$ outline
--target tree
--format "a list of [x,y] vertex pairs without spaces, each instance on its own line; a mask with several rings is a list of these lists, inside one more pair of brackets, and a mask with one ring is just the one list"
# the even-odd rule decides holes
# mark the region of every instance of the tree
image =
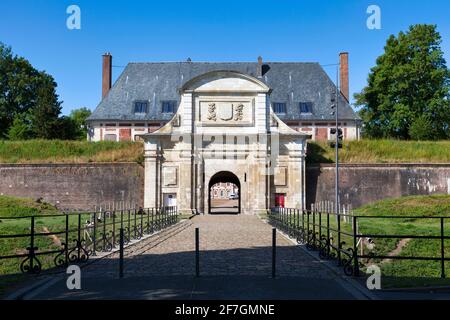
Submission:
[[79,128],[76,123],[71,117],[63,116],[56,120],[55,131],[58,135],[58,139],[63,140],[74,140],[79,138],[80,132]]
[[8,133],[8,138],[11,140],[26,140],[31,138],[32,137],[32,133],[30,129],[30,122],[26,115],[24,114],[19,114],[14,118],[12,126],[9,128]]
[[409,129],[409,134],[412,140],[432,140],[436,135],[436,133],[431,120],[427,117],[427,116],[424,115],[417,117],[412,123]]
[[59,138],[58,118],[61,112],[61,102],[58,101],[58,96],[55,91],[56,85],[52,77],[44,73],[40,73],[40,85],[37,90],[37,94],[35,104],[31,109],[32,125],[32,130],[36,138],[47,139],[54,139]]
[[70,114],[70,118],[74,121],[75,124],[77,129],[76,138],[82,140],[86,139],[88,130],[87,127],[86,119],[91,115],[91,111],[87,108],[84,107],[82,108],[72,110]]
[[355,95],[356,105],[362,106],[360,114],[364,122],[364,131],[367,136],[377,138],[384,137],[404,139],[417,138],[424,135],[418,133],[418,127],[426,123],[430,133],[426,135],[428,139],[444,139],[450,137],[450,72],[446,65],[441,46],[441,37],[434,25],[413,25],[406,33],[400,32],[398,36],[391,35],[387,41],[384,54],[377,58],[376,66],[372,68],[368,78],[368,84],[360,93]]
[[13,55],[11,48],[0,43],[0,138],[7,138],[9,130],[17,116],[21,114],[26,114],[30,115],[30,129],[36,137],[47,138],[57,138],[54,130],[55,122],[59,115],[61,110],[60,103],[56,94],[56,84],[53,78],[45,72],[41,72],[37,70],[24,58]]

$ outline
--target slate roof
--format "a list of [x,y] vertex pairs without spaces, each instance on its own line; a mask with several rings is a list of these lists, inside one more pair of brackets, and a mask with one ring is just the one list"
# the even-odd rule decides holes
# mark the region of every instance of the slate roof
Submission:
[[[239,72],[256,77],[257,63],[240,62],[218,63],[196,62],[169,62],[165,63],[129,63],[111,89],[106,97],[102,100],[88,120],[114,120],[118,121],[143,120],[170,120],[174,114],[162,114],[162,100],[176,100],[179,105],[180,97],[178,91],[186,82],[195,77],[211,71],[226,70]],[[330,105],[331,95],[335,86],[323,69],[318,63],[310,63],[272,62],[263,64],[263,76],[259,79],[272,89],[271,102],[286,102],[287,114],[277,114],[284,121],[295,120],[325,120],[332,121],[334,117],[331,113]],[[340,119],[345,120],[360,119],[342,96],[339,102]],[[134,101],[148,101],[149,109],[147,114],[134,114]],[[300,114],[299,102],[312,102],[312,114]]]

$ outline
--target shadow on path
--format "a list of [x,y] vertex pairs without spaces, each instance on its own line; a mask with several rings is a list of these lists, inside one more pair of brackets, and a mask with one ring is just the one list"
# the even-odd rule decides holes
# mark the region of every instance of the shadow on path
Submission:
[[316,279],[292,277],[282,277],[274,279],[258,276],[209,276],[197,278],[186,276],[150,276],[148,277],[131,277],[124,279],[110,279],[104,278],[96,279],[92,278],[83,280],[82,285],[82,290],[70,291],[66,288],[65,280],[60,281],[35,296],[28,297],[32,299],[53,299],[76,300],[118,299],[126,300],[134,299],[145,300],[281,300],[318,299],[355,299],[352,295],[333,280],[325,279]]

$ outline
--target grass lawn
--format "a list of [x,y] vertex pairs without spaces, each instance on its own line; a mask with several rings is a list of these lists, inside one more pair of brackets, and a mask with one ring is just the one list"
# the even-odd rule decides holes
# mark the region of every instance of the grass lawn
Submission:
[[[391,235],[401,236],[399,239],[390,238],[386,239],[374,238],[375,246],[371,250],[364,244],[363,251],[364,256],[372,253],[377,256],[424,257],[440,258],[441,254],[441,239],[410,239],[409,236],[440,236],[441,231],[440,220],[432,217],[449,217],[444,224],[444,236],[450,236],[450,195],[433,195],[431,196],[414,196],[383,200],[357,209],[353,212],[357,219],[358,234],[365,236],[372,235],[382,236]],[[402,287],[417,287],[450,285],[450,262],[445,262],[446,279],[441,279],[441,261],[402,260],[388,259],[373,259],[360,259],[364,266],[362,272],[371,264],[375,264],[380,267],[383,276],[382,281],[383,288]],[[342,249],[346,250],[353,247],[353,225],[350,217],[345,221],[341,220],[341,241],[345,242]],[[311,231],[316,223],[315,232],[319,232],[319,223],[322,227],[321,234],[326,235],[327,214],[322,214],[319,221],[319,213],[309,217],[309,227]],[[450,259],[450,240],[444,240],[444,247],[445,257]],[[338,230],[336,216],[330,215],[330,229]],[[333,244],[337,245],[338,233],[332,230],[330,234]],[[295,224],[297,218],[293,215],[291,223]],[[305,214],[303,222],[306,226],[308,222]],[[387,216],[398,216],[394,219],[387,218]],[[361,256],[361,245],[357,251]],[[299,223],[302,224],[300,215]]]
[[[362,140],[360,141],[354,141],[344,142],[343,147],[340,151],[340,160],[344,163],[450,163],[450,141],[427,142],[390,140]],[[308,142],[308,148],[307,163],[311,164],[322,163],[334,163],[335,155],[335,150],[329,146],[326,142]]]
[[134,162],[143,163],[143,144],[140,142],[114,142],[106,141],[98,142],[76,141],[44,140],[30,140],[28,141],[0,141],[0,163],[76,163],[99,162]]
[[[49,204],[45,203],[38,203],[34,200],[30,199],[5,196],[0,196],[0,235],[4,236],[7,235],[30,234],[31,226],[31,216],[40,216],[35,221],[35,233],[41,233],[56,232],[65,230],[65,217],[61,216],[51,216],[60,213],[56,208]],[[27,276],[20,273],[20,263],[26,258],[0,259],[0,295],[10,285],[27,278]],[[30,246],[30,236],[6,238],[0,240],[0,256],[26,254],[27,252],[26,248]],[[38,247],[38,251],[56,250],[61,248],[60,241],[64,239],[64,234],[55,237],[47,236],[35,236],[35,246]],[[39,257],[43,269],[48,269],[55,266],[53,260],[55,255],[44,255]],[[76,229],[78,220],[76,217],[69,217],[69,228]],[[69,239],[74,240],[77,232],[73,231],[69,233]],[[87,214],[83,219],[90,217]]]
[[[66,218],[68,219],[69,229],[68,236],[69,252],[75,247],[78,234],[79,217],[81,217],[80,224],[83,229],[86,221],[94,221],[92,213],[84,213],[64,215],[51,205],[46,203],[37,203],[35,200],[5,196],[0,196],[0,236],[13,236],[9,238],[0,238],[0,256],[25,255],[29,252],[25,249],[30,246],[31,221],[34,216],[34,227],[35,233],[34,246],[38,248],[36,252],[43,271],[47,272],[64,270],[55,266],[55,258],[61,252],[51,253],[47,251],[59,251],[63,249],[62,243],[66,242]],[[82,245],[91,248],[92,239],[96,238],[97,251],[102,251],[102,246],[112,244],[117,245],[119,238],[119,230],[123,224],[126,233],[124,237],[136,238],[140,230],[144,231],[153,230],[153,225],[157,228],[166,216],[156,211],[147,211],[142,214],[127,210],[109,215],[97,213],[96,228],[88,231],[81,230],[81,240],[86,240]],[[0,296],[12,285],[16,285],[26,279],[33,277],[21,273],[20,268],[21,262],[25,260],[26,256],[12,258],[0,259]],[[188,218],[192,215],[187,215],[183,218]]]
[[[440,219],[414,218],[419,216],[432,217],[449,217],[444,224],[444,236],[450,236],[450,195],[434,195],[432,196],[413,196],[380,201],[355,210],[355,215],[368,216],[386,216],[390,215],[401,216],[411,216],[412,218],[389,219],[385,218],[359,218],[359,229],[361,234],[392,235],[405,235],[402,239],[374,239],[375,245],[373,252],[377,255],[387,255],[397,249],[396,255],[403,257],[417,256],[422,257],[441,257],[441,239],[408,239],[407,235],[426,236],[441,236]],[[447,280],[442,281],[438,279],[441,275],[441,261],[393,260],[380,261],[375,259],[367,262],[369,264],[374,263],[380,266],[385,280],[384,286],[417,286],[450,284],[450,263],[445,263]],[[450,259],[450,240],[444,240],[445,257]],[[399,248],[399,243],[403,240],[403,246]]]

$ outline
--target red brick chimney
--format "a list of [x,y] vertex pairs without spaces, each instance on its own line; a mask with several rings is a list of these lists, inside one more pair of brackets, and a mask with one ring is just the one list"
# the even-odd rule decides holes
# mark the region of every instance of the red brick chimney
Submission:
[[112,56],[110,53],[106,53],[101,57],[103,57],[102,74],[102,98],[105,98],[111,88],[112,84]]
[[340,89],[341,93],[349,103],[349,97],[349,65],[348,58],[349,54],[346,52],[342,52],[344,53],[340,53]]
[[261,56],[258,57],[258,62],[256,75],[258,78],[262,78],[262,70],[263,60]]

